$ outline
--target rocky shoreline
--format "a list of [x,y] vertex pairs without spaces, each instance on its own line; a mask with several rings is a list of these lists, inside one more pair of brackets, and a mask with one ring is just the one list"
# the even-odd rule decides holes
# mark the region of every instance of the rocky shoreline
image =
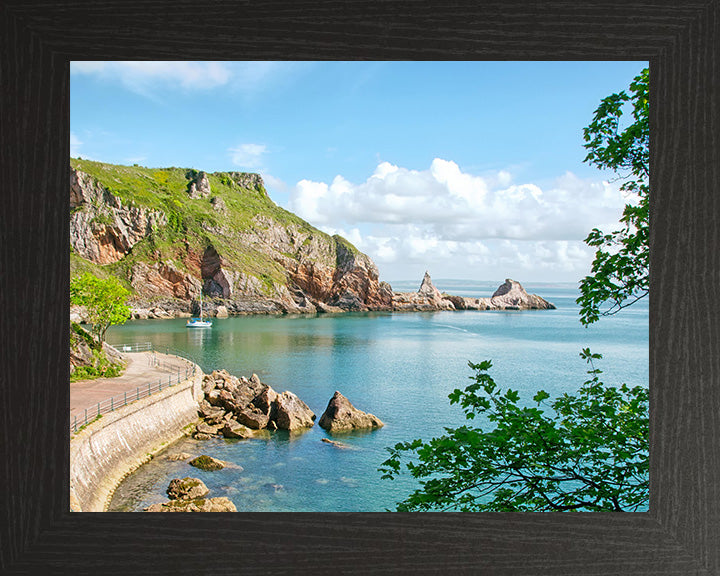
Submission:
[[[329,305],[305,296],[305,305],[289,307],[281,300],[253,296],[237,297],[233,299],[213,298],[205,299],[203,305],[203,316],[215,318],[226,318],[231,316],[336,313],[356,311],[428,312],[462,310],[488,311],[495,310],[543,310],[556,309],[555,305],[535,294],[528,294],[519,282],[507,278],[490,297],[472,298],[442,293],[433,285],[430,275],[426,272],[418,292],[391,292],[391,305],[369,306],[358,308],[354,305],[347,307]],[[132,319],[158,319],[187,318],[200,315],[200,302],[194,299],[162,298],[154,300],[130,300]],[[71,306],[71,321],[83,323],[87,320],[81,307]]]
[[[198,422],[186,434],[199,441],[213,438],[240,439],[244,440],[267,437],[268,431],[285,430],[292,432],[303,431],[314,426],[316,417],[310,408],[292,392],[286,391],[279,394],[268,385],[261,382],[256,373],[249,378],[232,376],[225,370],[216,370],[202,377],[202,398],[198,403]],[[208,497],[210,491],[201,479],[187,476],[172,479],[166,491],[169,501],[151,504],[142,510],[148,512],[237,512],[236,506],[226,497]],[[356,409],[340,392],[336,390],[317,424],[331,433],[346,432],[354,430],[374,430],[385,425],[377,416]],[[243,470],[242,466],[216,459],[206,454],[196,456],[183,452],[165,456],[170,461],[180,460],[197,469],[212,472],[228,467]],[[339,449],[354,449],[350,445],[324,437],[320,441]]]
[[[315,424],[316,416],[307,404],[290,391],[279,393],[263,382],[254,374],[249,378],[231,375],[225,370],[216,370],[203,377],[202,386],[203,396],[198,405],[199,422],[192,433],[192,438],[204,440],[214,437],[222,437],[232,439],[246,439],[265,436],[268,431],[283,430],[294,432],[310,428]],[[357,429],[377,429],[385,424],[375,416],[357,409],[340,392],[336,390],[317,424],[329,432],[344,432]]]

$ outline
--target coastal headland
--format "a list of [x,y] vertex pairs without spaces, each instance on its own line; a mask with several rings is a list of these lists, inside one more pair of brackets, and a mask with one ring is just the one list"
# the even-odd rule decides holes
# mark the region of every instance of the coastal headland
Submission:
[[[468,298],[438,292],[427,273],[416,293],[394,292],[390,284],[379,280],[378,269],[373,260],[339,235],[330,236],[275,204],[268,196],[260,174],[236,172],[207,173],[191,168],[150,168],[109,164],[72,158],[69,189],[70,205],[71,277],[89,272],[101,278],[116,276],[131,292],[130,305],[135,319],[197,316],[200,310],[199,296],[204,295],[203,314],[213,317],[247,314],[301,314],[378,311],[494,310],[551,309],[555,306],[538,296],[526,294],[519,283],[509,279],[489,298]],[[73,321],[83,321],[83,310],[73,307]]]

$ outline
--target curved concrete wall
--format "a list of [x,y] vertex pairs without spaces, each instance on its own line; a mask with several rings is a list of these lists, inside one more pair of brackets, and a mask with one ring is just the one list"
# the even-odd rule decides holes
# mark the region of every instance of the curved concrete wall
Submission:
[[196,366],[196,375],[190,379],[168,388],[160,392],[104,415],[72,437],[70,443],[70,503],[71,511],[89,512],[106,510],[114,491],[125,476],[150,459],[152,455],[183,436],[183,428],[198,420],[198,402],[202,397],[202,371]]

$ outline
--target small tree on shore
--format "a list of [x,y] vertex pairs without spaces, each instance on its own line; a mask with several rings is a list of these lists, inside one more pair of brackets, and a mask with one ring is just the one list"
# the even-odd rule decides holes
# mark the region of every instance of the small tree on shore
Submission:
[[110,325],[123,324],[130,316],[130,308],[125,304],[131,292],[122,286],[118,279],[112,277],[102,280],[87,272],[80,276],[72,279],[70,287],[70,298],[71,304],[82,306],[86,309],[89,322],[92,326],[92,333],[100,342],[104,342],[106,332]]

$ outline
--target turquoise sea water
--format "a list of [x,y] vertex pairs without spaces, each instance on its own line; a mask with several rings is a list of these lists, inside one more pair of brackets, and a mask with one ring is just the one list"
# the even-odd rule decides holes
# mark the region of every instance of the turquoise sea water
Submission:
[[[559,309],[548,311],[397,313],[360,313],[308,316],[253,316],[215,319],[212,329],[186,329],[184,319],[135,321],[109,329],[108,340],[113,343],[152,342],[160,352],[167,347],[185,352],[207,372],[224,368],[232,374],[250,376],[253,372],[277,391],[291,390],[307,403],[319,418],[336,389],[342,392],[358,409],[373,413],[386,423],[384,428],[372,432],[330,435],[316,425],[306,432],[292,435],[279,431],[262,440],[184,440],[170,447],[166,453],[185,451],[194,454],[205,453],[240,466],[207,473],[178,462],[158,457],[124,480],[113,498],[111,510],[140,510],[150,504],[167,500],[164,492],[172,478],[190,476],[201,478],[211,490],[210,496],[228,496],[240,511],[381,511],[392,508],[415,487],[412,480],[381,481],[377,467],[388,457],[385,448],[401,441],[443,434],[443,427],[464,424],[463,413],[446,398],[453,389],[466,387],[472,372],[466,363],[492,359],[491,375],[500,386],[517,390],[529,400],[539,388],[555,395],[577,388],[586,378],[587,366],[578,354],[586,346],[605,357],[597,364],[607,384],[648,385],[648,308],[646,300],[586,328],[579,323],[575,284],[529,284],[523,285],[529,293],[535,293],[554,303]],[[466,296],[490,296],[501,282],[434,281],[439,290]],[[392,282],[394,290],[417,291],[418,283]],[[320,440],[327,436],[350,447],[341,450]]]

